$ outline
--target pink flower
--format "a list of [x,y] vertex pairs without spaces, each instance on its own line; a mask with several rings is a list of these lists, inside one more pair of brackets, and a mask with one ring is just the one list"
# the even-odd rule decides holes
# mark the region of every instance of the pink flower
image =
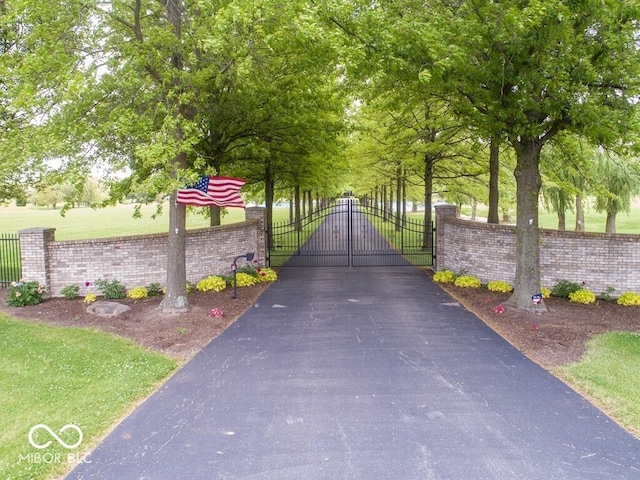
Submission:
[[499,304],[493,308],[493,312],[497,314],[500,314],[505,312],[505,307],[501,304]]
[[530,327],[532,331],[536,331],[539,330],[539,326],[536,324],[531,324],[531,327]]
[[222,310],[218,308],[214,308],[209,311],[208,316],[214,318],[219,318],[223,316],[224,315],[223,310]]

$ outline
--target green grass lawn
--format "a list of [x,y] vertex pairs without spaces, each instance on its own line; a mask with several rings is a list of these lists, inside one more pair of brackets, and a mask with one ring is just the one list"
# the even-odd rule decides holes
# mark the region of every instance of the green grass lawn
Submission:
[[558,369],[559,375],[569,383],[575,386],[612,414],[614,418],[637,435],[640,435],[640,373],[640,334],[615,332],[597,336],[589,342],[587,351],[582,361]]
[[[640,234],[640,203],[636,202],[631,208],[629,213],[622,212],[617,215],[616,220],[616,227],[617,233]],[[605,232],[606,214],[597,212],[591,208],[585,209],[585,230],[591,232]],[[539,208],[539,224],[541,228],[550,229],[557,229],[558,222],[556,213],[547,211],[543,208]],[[575,230],[575,214],[568,211],[566,215],[566,230]],[[486,219],[488,212],[488,207],[484,206],[478,206],[477,215]],[[465,205],[461,211],[461,215],[471,216],[471,207]],[[513,222],[515,222],[515,210],[510,213]]]
[[[130,342],[107,334],[87,329],[51,327],[16,320],[0,315],[0,420],[0,479],[44,479],[63,472],[80,460],[110,427],[138,401],[146,396],[177,367],[175,362],[161,355],[144,350]],[[66,425],[72,424],[81,430],[84,440],[74,449],[63,448],[43,427],[35,429],[29,442],[29,431],[38,424],[46,425],[70,446],[80,439],[78,431],[72,428],[59,432]],[[44,445],[49,439],[53,441],[47,448],[39,449],[32,445]]]
[[[141,208],[142,218],[133,218],[135,205],[120,205],[97,210],[89,208],[77,208],[69,210],[63,218],[59,210],[34,208],[30,206],[22,207],[8,206],[0,207],[0,233],[15,233],[23,229],[38,227],[51,227],[56,228],[56,240],[68,240],[94,238],[101,238],[142,234],[159,233],[168,231],[169,219],[169,207],[165,205],[161,214],[154,218],[155,206],[145,206]],[[190,209],[187,218],[187,229],[202,228],[209,226],[209,219],[196,213],[196,209]],[[228,214],[223,217],[223,223],[234,223],[246,220],[242,209],[228,209]]]

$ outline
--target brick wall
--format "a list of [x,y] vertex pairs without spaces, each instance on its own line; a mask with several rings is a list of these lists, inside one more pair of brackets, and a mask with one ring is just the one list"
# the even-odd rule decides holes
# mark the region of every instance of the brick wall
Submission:
[[[34,228],[20,232],[21,256],[24,279],[36,280],[45,285],[49,296],[60,296],[61,289],[70,284],[82,285],[81,293],[96,292],[94,287],[84,288],[85,282],[93,283],[98,279],[116,279],[129,288],[156,282],[162,285],[166,284],[166,273],[168,234],[143,235],[102,239],[63,241],[55,241],[55,229]],[[214,274],[228,274],[234,257],[254,251],[258,260],[265,261],[264,208],[248,208],[246,214],[250,219],[240,223],[187,231],[186,256],[187,280],[194,283],[207,276]]]
[[[585,282],[587,288],[597,294],[611,287],[615,288],[614,297],[625,291],[640,292],[640,235],[614,234],[549,230],[542,229],[540,233],[540,250],[541,282],[546,288],[552,288],[560,279],[576,282]],[[493,280],[515,281],[515,267],[516,235],[514,226],[486,224],[455,218],[455,206],[436,207],[437,249],[436,270],[449,269],[455,272],[462,270],[487,282]]]

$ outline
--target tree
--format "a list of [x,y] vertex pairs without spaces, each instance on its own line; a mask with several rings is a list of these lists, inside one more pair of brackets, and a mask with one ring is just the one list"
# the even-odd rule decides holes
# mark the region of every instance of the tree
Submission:
[[560,133],[550,143],[543,151],[541,157],[541,169],[543,177],[543,200],[546,208],[555,211],[558,216],[558,229],[562,230],[566,228],[565,210],[576,211],[575,231],[584,231],[584,199],[588,193],[588,180],[593,179],[595,175],[593,162],[594,150],[586,141],[578,136]]
[[524,309],[532,308],[531,295],[540,291],[538,197],[542,182],[539,169],[540,154],[544,145],[562,130],[577,131],[601,144],[615,144],[628,131],[638,92],[640,53],[637,47],[638,6],[632,2],[572,3],[556,0],[541,2],[435,2],[428,42],[432,46],[424,62],[429,65],[429,80],[446,95],[456,112],[491,138],[498,136],[507,140],[516,152],[517,216],[516,232],[517,240],[515,289],[509,303]]
[[[338,74],[326,55],[305,58],[303,52],[317,54],[327,46],[304,2],[250,1],[224,1],[187,3],[180,0],[117,0],[106,2],[78,0],[45,2],[14,0],[2,20],[6,31],[20,20],[21,48],[14,47],[2,63],[11,74],[10,106],[44,135],[28,155],[42,164],[41,157],[59,159],[59,173],[70,174],[74,184],[95,165],[102,164],[112,171],[127,170],[127,177],[110,182],[108,204],[131,197],[151,200],[170,194],[167,293],[162,304],[164,312],[178,312],[187,308],[184,248],[186,208],[175,203],[176,190],[225,161],[231,174],[243,168],[251,174],[251,165],[285,150],[300,159],[334,140],[341,115],[334,114],[341,103],[333,91],[321,96],[317,87],[328,77],[317,74],[333,68],[334,80]],[[323,102],[332,107],[331,115],[317,107]],[[318,121],[323,116],[331,121]]]
[[597,177],[600,181],[594,191],[596,196],[595,209],[600,212],[607,212],[605,233],[616,233],[616,217],[619,212],[629,212],[632,197],[640,192],[640,169],[637,163],[632,163],[622,158],[608,154],[604,152],[600,152],[597,159],[596,170]]

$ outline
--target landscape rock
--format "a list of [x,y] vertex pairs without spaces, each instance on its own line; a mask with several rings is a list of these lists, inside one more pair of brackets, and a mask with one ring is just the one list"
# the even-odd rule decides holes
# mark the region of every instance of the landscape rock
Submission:
[[131,309],[129,306],[115,302],[103,301],[97,301],[87,306],[87,312],[93,314],[103,317],[114,317],[123,314]]

